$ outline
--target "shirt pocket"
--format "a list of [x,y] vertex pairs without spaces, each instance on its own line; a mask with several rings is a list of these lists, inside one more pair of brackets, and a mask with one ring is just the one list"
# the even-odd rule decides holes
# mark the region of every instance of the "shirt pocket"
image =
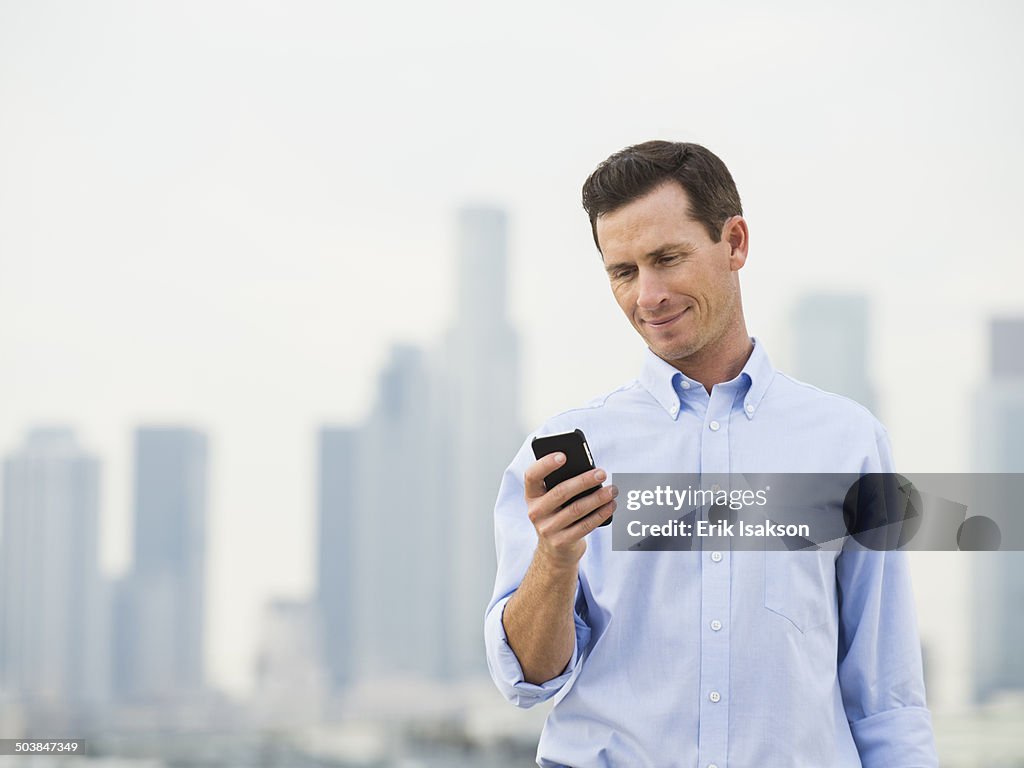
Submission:
[[764,598],[765,608],[788,620],[803,634],[828,622],[836,610],[835,566],[834,553],[830,551],[765,551],[764,574],[765,581]]

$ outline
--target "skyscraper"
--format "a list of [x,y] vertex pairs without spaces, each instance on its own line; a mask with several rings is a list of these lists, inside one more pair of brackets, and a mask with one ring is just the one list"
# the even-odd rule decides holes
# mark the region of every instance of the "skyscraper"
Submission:
[[106,696],[106,670],[103,647],[107,615],[98,561],[99,461],[79,446],[72,430],[63,427],[31,430],[23,446],[3,463],[3,513],[0,519],[0,688],[22,701],[29,712],[82,714]]
[[877,415],[875,394],[869,374],[869,306],[866,296],[859,294],[827,293],[808,293],[798,300],[792,315],[793,373],[795,377],[826,391],[846,396],[862,404]]
[[358,429],[323,427],[318,434],[317,495],[318,539],[317,544],[317,588],[316,601],[322,627],[324,659],[332,688],[339,689],[353,681],[355,674],[355,616],[354,612],[356,583],[355,546],[357,503],[357,471]]
[[354,594],[355,646],[359,673],[366,677],[399,676],[439,677],[444,671],[445,571],[445,539],[447,535],[444,512],[436,503],[431,490],[435,475],[443,470],[437,451],[429,406],[431,385],[423,351],[411,345],[394,345],[389,361],[379,377],[378,396],[369,418],[360,431],[355,465],[357,474],[356,501],[352,514],[353,556],[358,585]]
[[116,622],[120,635],[113,646],[123,655],[116,659],[120,692],[127,698],[146,701],[178,700],[200,692],[203,686],[204,594],[207,505],[207,436],[192,429],[169,427],[139,428],[135,434],[134,540],[132,569],[119,584],[117,603],[121,612]]
[[[973,582],[970,596],[973,613],[972,629],[973,677],[975,702],[982,703],[1001,691],[1024,690],[1024,657],[1020,652],[1021,640],[1024,636],[1024,551],[971,552]],[[1024,317],[993,319],[990,329],[990,378],[977,393],[975,407],[975,437],[973,454],[975,472],[1024,473]],[[1011,499],[1009,503],[1019,507],[1020,499]]]
[[485,207],[462,208],[458,218],[458,302],[456,319],[439,352],[437,398],[433,412],[440,418],[433,434],[447,433],[447,458],[442,469],[448,479],[439,490],[439,501],[450,515],[448,544],[451,554],[449,578],[451,603],[449,655],[450,671],[455,677],[484,673],[486,669],[481,634],[482,616],[490,597],[496,567],[492,510],[502,474],[518,448],[523,436],[519,421],[519,344],[507,312],[507,220],[504,210]]
[[507,225],[503,210],[477,207],[461,210],[458,217],[457,321],[439,344],[427,352],[409,345],[396,345],[380,377],[377,397],[366,423],[350,430],[322,430],[320,439],[318,596],[325,625],[326,655],[335,686],[358,677],[405,676],[448,678],[486,674],[481,626],[494,578],[495,556],[492,510],[501,476],[523,438],[518,423],[518,341],[506,313]]
[[429,406],[432,385],[421,350],[409,344],[395,345],[379,379],[378,393],[366,423],[352,429],[324,428],[320,430],[318,477],[318,529],[317,602],[323,626],[324,655],[332,688],[337,691],[358,678],[407,677],[436,678],[445,675],[446,560],[443,550],[445,521],[431,488],[442,465],[435,443]]

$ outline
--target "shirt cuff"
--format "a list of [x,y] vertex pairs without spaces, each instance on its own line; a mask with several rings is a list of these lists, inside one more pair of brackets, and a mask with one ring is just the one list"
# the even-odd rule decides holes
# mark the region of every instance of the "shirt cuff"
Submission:
[[581,661],[581,650],[588,646],[590,635],[590,629],[574,609],[575,634],[573,651],[569,662],[563,673],[539,685],[526,682],[518,659],[508,643],[502,620],[504,609],[511,594],[496,603],[485,618],[485,637],[488,667],[492,678],[503,696],[518,707],[529,708],[554,696],[571,678]]
[[931,717],[928,709],[923,707],[907,706],[881,712],[849,724],[864,768],[938,768],[938,760],[934,740]]

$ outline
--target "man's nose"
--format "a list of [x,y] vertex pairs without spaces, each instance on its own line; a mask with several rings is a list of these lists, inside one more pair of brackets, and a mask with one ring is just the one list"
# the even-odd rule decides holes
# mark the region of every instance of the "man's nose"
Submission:
[[654,310],[668,297],[668,291],[662,277],[653,270],[646,270],[641,268],[637,276],[638,286],[637,306],[644,310]]

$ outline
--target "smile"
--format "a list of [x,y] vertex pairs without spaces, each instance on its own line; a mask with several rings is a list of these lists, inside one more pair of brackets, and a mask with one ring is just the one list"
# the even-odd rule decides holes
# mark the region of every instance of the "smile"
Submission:
[[658,321],[644,321],[645,324],[653,328],[663,328],[674,322],[684,314],[689,308],[687,308],[674,315],[668,317]]

